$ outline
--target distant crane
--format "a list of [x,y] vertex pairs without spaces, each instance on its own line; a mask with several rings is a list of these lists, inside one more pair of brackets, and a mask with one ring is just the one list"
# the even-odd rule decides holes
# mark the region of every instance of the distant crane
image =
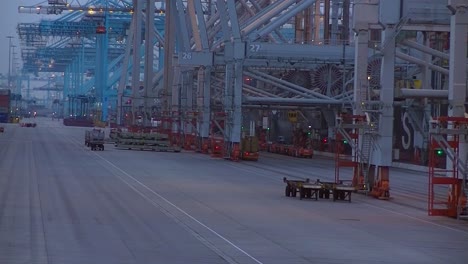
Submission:
[[[109,12],[133,13],[133,4],[123,0],[119,1],[122,5],[118,7],[114,6],[111,7],[107,5],[103,5],[99,4],[100,1],[92,0],[85,4],[73,5],[64,0],[48,0],[48,5],[42,5],[40,4],[32,6],[18,6],[18,13],[37,14],[51,14],[60,15],[65,11],[71,12],[76,11],[87,12],[90,14]],[[156,8],[154,13],[164,14],[165,10]]]

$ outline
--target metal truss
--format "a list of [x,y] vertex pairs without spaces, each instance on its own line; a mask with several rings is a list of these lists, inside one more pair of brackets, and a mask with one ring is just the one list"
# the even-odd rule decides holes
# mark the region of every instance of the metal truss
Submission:
[[[172,2],[171,6],[166,8],[166,21],[174,21],[174,39],[177,39],[177,50],[167,50],[166,57],[176,53],[175,63],[172,67],[182,68],[192,73],[194,86],[198,95],[209,96],[211,100],[198,100],[189,107],[198,112],[206,119],[210,117],[210,111],[226,112],[226,126],[232,128],[225,131],[225,141],[236,143],[240,141],[241,112],[243,107],[256,106],[293,106],[333,105],[340,107],[346,105],[350,106],[352,93],[349,89],[352,79],[352,70],[345,65],[351,65],[354,58],[354,49],[346,49],[347,43],[333,42],[333,45],[308,45],[298,44],[294,30],[295,26],[293,21],[313,6],[316,0],[267,1],[263,0],[251,1],[244,0],[240,1],[226,0],[220,1],[180,0]],[[162,89],[166,89],[166,96],[171,95],[172,99],[165,99],[166,102],[179,102],[176,98],[179,93],[169,87],[180,87],[180,73],[175,73],[168,83],[160,84]],[[330,70],[341,78],[333,88],[322,85],[330,75]],[[200,136],[208,138],[208,122],[199,123]],[[168,107],[172,109],[186,109],[190,106],[177,104]],[[334,68],[322,68],[315,75],[314,71],[323,65],[333,65]]]
[[[125,48],[125,39],[134,12],[133,5],[127,1],[115,1],[93,0],[85,3],[72,1],[50,1],[48,6],[19,7],[19,13],[62,14],[58,19],[51,21],[43,20],[39,23],[19,24],[18,31],[23,49],[22,55],[24,62],[24,69],[30,72],[63,72],[66,78],[64,89],[64,98],[69,95],[89,93],[97,97],[97,101],[104,105],[102,117],[106,118],[107,105],[116,109],[117,92],[111,88],[116,85],[122,75],[126,75],[128,68],[123,74],[120,66],[124,58]],[[154,21],[158,25],[163,25],[165,20],[160,18],[161,9],[156,9],[152,12],[158,12],[158,18]],[[87,81],[84,80],[83,76],[86,71],[93,76]],[[98,27],[102,27],[103,31],[98,33]],[[27,12],[33,8],[36,12]]]

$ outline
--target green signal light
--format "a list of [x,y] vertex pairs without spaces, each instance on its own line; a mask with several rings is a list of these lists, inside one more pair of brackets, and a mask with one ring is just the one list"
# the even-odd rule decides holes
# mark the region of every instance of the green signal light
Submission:
[[348,144],[348,141],[347,140],[343,140],[344,145],[345,144]]
[[436,149],[436,153],[438,156],[442,156],[443,154],[443,150],[439,149],[437,151]]

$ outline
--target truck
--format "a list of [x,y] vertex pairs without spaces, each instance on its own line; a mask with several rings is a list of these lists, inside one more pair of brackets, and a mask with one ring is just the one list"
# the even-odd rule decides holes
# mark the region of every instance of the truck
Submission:
[[258,161],[259,155],[259,141],[257,137],[253,136],[245,136],[245,137],[241,139],[241,159],[245,160]]
[[10,97],[11,93],[9,89],[0,89],[0,123],[7,123],[9,122],[10,114]]
[[85,133],[85,144],[86,146],[91,148],[92,151],[96,150],[100,150],[102,151],[104,150],[105,132],[99,129],[93,129],[91,130],[87,130]]

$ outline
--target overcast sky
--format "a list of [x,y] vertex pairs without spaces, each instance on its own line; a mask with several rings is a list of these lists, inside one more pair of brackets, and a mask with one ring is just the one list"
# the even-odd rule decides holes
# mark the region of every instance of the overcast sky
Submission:
[[34,14],[18,14],[18,6],[22,5],[27,6],[31,6],[42,3],[46,3],[48,1],[34,0],[4,0],[1,1],[0,16],[0,23],[1,27],[0,32],[0,73],[7,74],[8,70],[8,61],[9,41],[7,36],[14,36],[13,43],[18,48],[15,48],[15,52],[17,53],[16,57],[20,60],[20,51],[18,47],[19,45],[16,29],[18,23],[22,23],[35,22],[39,20],[45,16]]

